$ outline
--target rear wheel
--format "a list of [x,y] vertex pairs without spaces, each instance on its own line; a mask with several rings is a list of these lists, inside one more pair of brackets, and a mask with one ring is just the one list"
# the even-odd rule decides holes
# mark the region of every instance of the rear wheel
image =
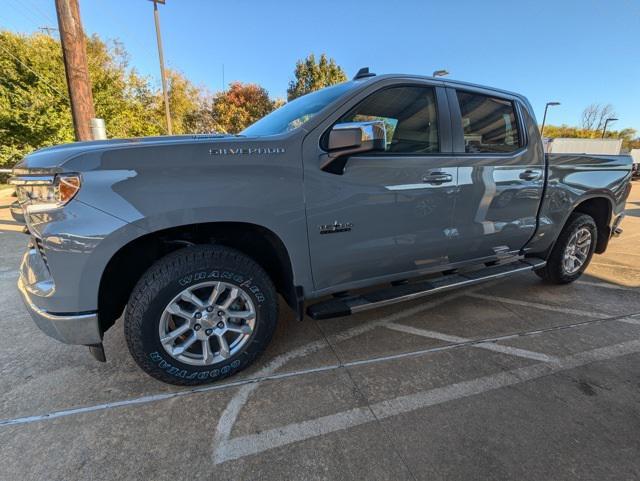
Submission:
[[580,277],[589,264],[595,250],[597,239],[597,227],[592,217],[586,214],[573,213],[570,217],[558,238],[547,260],[546,266],[535,272],[544,280],[552,283],[561,284],[570,283]]
[[136,286],[128,302],[125,320],[125,334],[130,352],[139,366],[151,376],[168,383],[187,385],[203,384],[224,378],[248,366],[265,349],[273,334],[277,322],[278,306],[274,287],[264,270],[252,259],[235,250],[220,246],[199,246],[179,250],[161,259],[145,273]]

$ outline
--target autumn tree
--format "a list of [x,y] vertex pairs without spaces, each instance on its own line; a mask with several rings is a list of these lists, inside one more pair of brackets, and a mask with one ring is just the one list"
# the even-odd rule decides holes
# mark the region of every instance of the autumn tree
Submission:
[[244,84],[240,82],[232,82],[226,91],[217,93],[213,98],[210,110],[210,116],[212,123],[212,131],[231,133],[238,133],[275,109],[279,102],[270,99],[267,91],[263,88],[256,84]]
[[298,97],[325,87],[346,81],[347,77],[341,66],[337,65],[334,59],[330,59],[323,53],[317,63],[314,54],[310,54],[306,59],[297,61],[294,73],[296,79],[289,82],[289,86],[287,90],[287,99],[290,101]]

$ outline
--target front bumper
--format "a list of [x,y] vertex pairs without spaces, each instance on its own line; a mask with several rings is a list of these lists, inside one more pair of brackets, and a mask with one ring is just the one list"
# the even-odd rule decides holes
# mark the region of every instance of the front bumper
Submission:
[[30,248],[23,258],[18,285],[22,298],[27,309],[37,326],[46,334],[63,343],[89,345],[101,343],[102,338],[99,326],[97,313],[86,313],[58,314],[52,313],[36,305],[36,302],[40,302],[55,293],[55,286],[48,274],[48,270],[36,248]]
[[64,343],[70,344],[91,345],[102,343],[97,314],[93,313],[73,314],[53,314],[45,311],[37,307],[31,300],[30,295],[25,287],[22,277],[18,282],[18,287],[25,305],[31,316],[36,324],[44,333],[53,338]]

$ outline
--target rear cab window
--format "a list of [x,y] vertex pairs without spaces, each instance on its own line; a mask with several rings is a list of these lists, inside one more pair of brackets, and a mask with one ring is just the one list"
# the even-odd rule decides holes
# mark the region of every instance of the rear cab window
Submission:
[[513,101],[497,97],[471,92],[457,90],[457,96],[460,110],[465,149],[465,153],[508,153],[513,152],[523,147],[523,142],[515,106]]

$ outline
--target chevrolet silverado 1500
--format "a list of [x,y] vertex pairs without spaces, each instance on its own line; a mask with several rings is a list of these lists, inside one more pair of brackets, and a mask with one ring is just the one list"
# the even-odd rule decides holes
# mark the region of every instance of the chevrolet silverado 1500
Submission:
[[237,135],[199,135],[84,142],[42,149],[26,157],[14,170],[13,182],[16,186],[31,242],[20,269],[19,288],[33,319],[45,333],[65,343],[88,345],[95,357],[104,360],[103,335],[122,315],[126,340],[133,358],[148,374],[171,384],[198,384],[220,379],[247,367],[269,343],[278,320],[278,292],[300,320],[306,314],[315,319],[341,316],[529,270],[551,283],[569,283],[581,275],[594,253],[604,253],[611,236],[617,234],[630,187],[631,160],[628,156],[545,154],[531,105],[522,95],[466,83],[411,75],[374,75],[363,69],[353,80],[303,96],[273,112]]

